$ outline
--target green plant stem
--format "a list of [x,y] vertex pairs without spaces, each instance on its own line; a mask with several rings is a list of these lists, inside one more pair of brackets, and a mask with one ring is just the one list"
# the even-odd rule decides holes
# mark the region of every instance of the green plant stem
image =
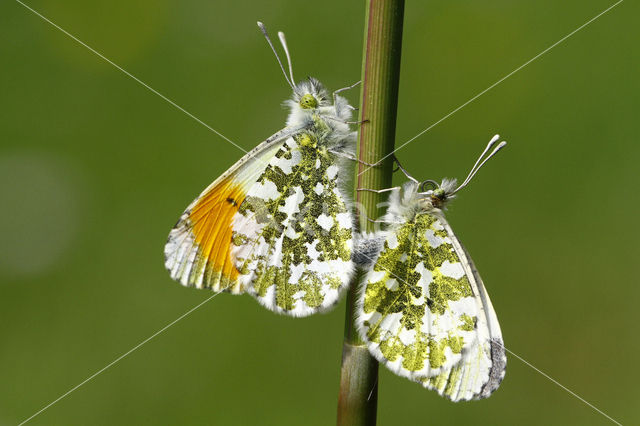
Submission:
[[[365,121],[360,127],[357,156],[361,161],[373,164],[393,151],[395,136],[404,8],[404,0],[368,0],[365,25],[360,112],[360,120]],[[355,327],[355,320],[358,282],[362,274],[358,275],[348,290],[337,424],[343,426],[376,425],[378,364],[370,355],[365,344]],[[372,168],[361,163],[356,168],[356,188],[382,189],[391,187],[393,163],[391,156],[378,166]],[[383,199],[381,195],[372,192],[356,191],[355,198],[363,214],[373,219],[379,217],[382,212],[378,206]],[[369,231],[372,225],[365,219],[361,221]]]

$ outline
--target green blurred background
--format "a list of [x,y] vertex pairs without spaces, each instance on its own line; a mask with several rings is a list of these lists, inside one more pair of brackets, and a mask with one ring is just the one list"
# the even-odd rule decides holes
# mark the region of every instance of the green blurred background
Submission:
[[[17,3],[4,0],[0,8],[0,425],[20,422],[200,302],[211,293],[181,287],[170,279],[163,266],[163,245],[170,229],[191,199],[241,156],[241,152]],[[481,271],[498,314],[507,347],[624,424],[639,424],[638,303],[640,292],[636,271],[640,233],[638,185],[640,110],[638,3],[626,1],[399,151],[407,168],[420,178],[463,177],[489,138],[498,131],[510,144],[451,205],[448,218]],[[334,90],[360,79],[364,2],[275,0],[270,2],[135,0],[88,1],[29,0],[32,7],[248,150],[283,126],[286,114],[280,105],[290,92],[254,21],[287,33],[297,78],[312,74]],[[345,302],[327,314],[297,320],[271,314],[249,297],[223,293],[31,421],[35,425],[194,424],[239,425],[327,425],[335,422]],[[614,1],[406,1],[397,144],[403,143],[608,7]],[[379,425],[540,424],[608,424],[608,420],[512,356],[501,388],[487,401],[454,404],[380,368]],[[357,104],[357,90],[347,95]]]

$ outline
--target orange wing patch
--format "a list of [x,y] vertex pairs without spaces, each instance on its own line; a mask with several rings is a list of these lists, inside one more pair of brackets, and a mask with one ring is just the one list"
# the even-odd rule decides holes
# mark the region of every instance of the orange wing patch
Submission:
[[222,181],[199,198],[189,214],[189,220],[192,225],[191,231],[198,249],[198,254],[192,271],[200,271],[204,268],[204,276],[202,281],[204,286],[217,290],[224,289],[233,293],[239,293],[243,291],[236,279],[239,273],[232,261],[231,254],[232,220],[245,198],[246,194],[241,185],[234,184],[232,180],[229,178]]

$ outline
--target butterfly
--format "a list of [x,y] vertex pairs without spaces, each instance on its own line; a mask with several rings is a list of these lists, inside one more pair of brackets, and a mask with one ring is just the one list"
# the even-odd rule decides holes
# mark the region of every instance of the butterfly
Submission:
[[421,183],[412,177],[397,163],[410,180],[402,186],[373,192],[390,192],[387,212],[379,222],[385,223],[387,228],[364,238],[358,245],[354,259],[368,270],[359,293],[356,324],[372,355],[393,372],[417,382],[454,401],[487,398],[499,385],[504,376],[506,364],[505,350],[497,317],[473,261],[454,233],[444,215],[445,206],[473,177],[486,161],[507,144],[503,141],[481,162],[484,156],[499,139],[497,134],[489,143],[463,183],[458,186],[455,180],[445,179],[440,183],[430,180]]
[[338,93],[355,85],[335,91],[332,97],[318,80],[309,78],[295,85],[289,52],[283,32],[278,34],[290,67],[288,76],[262,22],[257,23],[274,53],[287,82],[293,90],[292,98],[285,102],[290,111],[285,128],[271,136],[244,156],[210,185],[188,206],[170,233],[164,250],[166,267],[171,277],[186,286],[229,292],[234,294],[249,293],[270,310],[294,316],[306,316],[333,306],[353,275],[354,267],[352,260],[354,222],[349,195],[344,188],[344,177],[350,161],[355,160],[355,133],[349,127],[353,108]]

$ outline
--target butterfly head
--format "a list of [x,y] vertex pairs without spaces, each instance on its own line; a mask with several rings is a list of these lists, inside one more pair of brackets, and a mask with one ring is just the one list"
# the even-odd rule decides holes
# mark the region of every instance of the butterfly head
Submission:
[[327,92],[323,85],[317,79],[310,77],[294,86],[292,100],[296,107],[308,112],[312,112],[317,110],[322,107],[329,105],[328,96]]
[[316,97],[310,94],[306,94],[302,96],[298,102],[301,108],[306,109],[313,109],[317,108],[319,102],[318,101]]
[[444,178],[440,184],[432,180],[426,180],[420,183],[413,183],[412,187],[414,196],[422,210],[444,209],[448,201],[455,198],[457,180]]
[[449,201],[454,198],[458,192],[468,184],[482,166],[501,149],[507,145],[505,141],[500,142],[491,153],[487,155],[489,151],[496,143],[499,139],[499,135],[495,135],[488,144],[485,149],[476,162],[462,184],[458,185],[456,179],[443,179],[441,183],[431,180],[426,180],[420,183],[409,175],[407,175],[411,180],[405,188],[405,196],[408,200],[413,199],[418,201],[420,208],[425,210],[438,209],[444,209]]

